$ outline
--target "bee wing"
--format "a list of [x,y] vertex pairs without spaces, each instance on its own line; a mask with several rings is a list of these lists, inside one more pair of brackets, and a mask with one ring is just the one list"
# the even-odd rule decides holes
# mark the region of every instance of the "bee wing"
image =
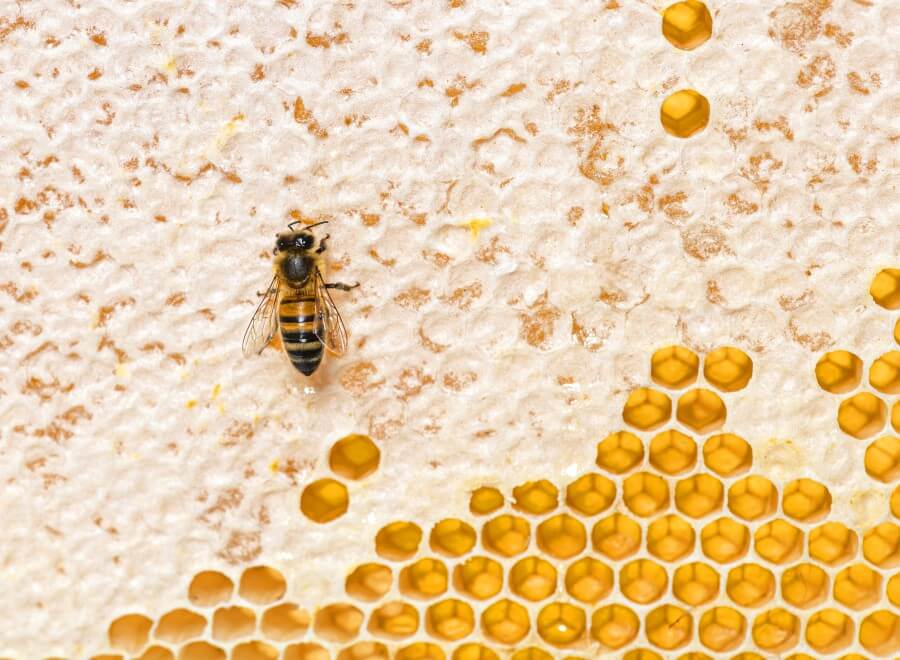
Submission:
[[315,276],[315,293],[316,319],[315,332],[320,341],[332,352],[339,356],[346,352],[348,344],[348,334],[341,317],[326,287],[321,274],[317,268]]
[[261,353],[271,340],[277,330],[278,325],[277,318],[278,280],[276,274],[272,280],[264,296],[254,314],[244,334],[242,345],[243,354],[247,357]]

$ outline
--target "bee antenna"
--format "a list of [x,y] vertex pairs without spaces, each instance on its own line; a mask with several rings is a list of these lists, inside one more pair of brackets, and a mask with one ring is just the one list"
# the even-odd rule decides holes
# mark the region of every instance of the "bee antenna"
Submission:
[[325,224],[328,224],[329,221],[325,220],[327,221],[321,221],[317,223],[310,225],[306,226],[305,229],[311,229],[318,226]]

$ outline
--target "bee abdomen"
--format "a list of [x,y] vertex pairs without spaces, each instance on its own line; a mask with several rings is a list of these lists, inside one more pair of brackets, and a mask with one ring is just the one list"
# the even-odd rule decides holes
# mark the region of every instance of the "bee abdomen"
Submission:
[[282,344],[293,366],[303,374],[309,376],[317,369],[323,357],[324,347],[315,333],[315,301],[314,297],[305,296],[300,298],[282,300],[279,311],[279,316]]

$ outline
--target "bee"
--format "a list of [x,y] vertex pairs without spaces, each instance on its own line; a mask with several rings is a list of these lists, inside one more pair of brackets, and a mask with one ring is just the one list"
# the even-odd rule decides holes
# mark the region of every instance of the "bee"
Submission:
[[262,352],[279,329],[283,347],[292,365],[305,376],[311,376],[321,363],[325,348],[339,356],[347,351],[348,335],[340,314],[329,293],[330,289],[348,291],[359,286],[358,282],[352,285],[324,282],[324,255],[329,234],[318,240],[310,230],[328,221],[321,222],[296,230],[292,229],[299,221],[288,224],[289,231],[277,234],[274,250],[274,275],[260,302],[244,334],[242,348],[244,355],[248,357]]

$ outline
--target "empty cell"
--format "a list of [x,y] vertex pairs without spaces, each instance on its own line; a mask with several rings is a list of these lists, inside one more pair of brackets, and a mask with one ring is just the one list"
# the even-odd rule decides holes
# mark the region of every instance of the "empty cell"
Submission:
[[781,564],[789,562],[798,557],[802,553],[804,536],[802,531],[790,523],[781,519],[775,519],[759,527],[754,534],[754,543],[757,554],[767,561],[776,564]]
[[390,590],[392,582],[392,572],[389,566],[377,563],[367,563],[359,566],[350,573],[345,580],[345,590],[348,595],[361,600],[370,601],[379,599]]
[[864,564],[855,564],[842,569],[834,579],[833,593],[835,600],[853,610],[863,610],[880,601],[882,588],[882,576]]
[[624,503],[631,512],[640,517],[649,517],[668,508],[669,504],[669,491],[667,481],[660,476],[645,472],[640,472],[627,477],[623,484],[623,495]]
[[541,522],[537,527],[536,538],[540,549],[558,559],[568,559],[582,552],[585,548],[587,535],[584,525],[577,519],[567,514],[558,514]]
[[429,606],[425,616],[428,634],[446,641],[455,641],[471,634],[474,628],[474,613],[471,607],[463,601],[456,599],[447,599]]
[[869,381],[873,388],[885,394],[892,395],[900,393],[900,351],[890,351],[883,354],[872,363],[869,372]]
[[900,618],[893,612],[883,609],[872,612],[865,617],[860,624],[859,633],[859,640],[864,648],[879,657],[889,656],[900,650]]
[[238,644],[231,650],[231,660],[276,660],[279,656],[278,649],[262,641],[251,641]]
[[304,635],[309,628],[311,617],[307,611],[292,603],[284,603],[269,608],[263,613],[260,626],[263,634],[269,641],[291,641]]
[[788,483],[783,492],[782,508],[785,514],[789,517],[805,523],[815,522],[826,516],[831,511],[832,496],[825,486],[811,479],[801,478]]
[[513,506],[518,510],[532,514],[542,514],[554,510],[558,504],[559,491],[549,480],[527,481],[513,489]]
[[828,596],[829,586],[829,579],[824,570],[814,564],[802,563],[786,570],[781,577],[781,595],[783,600],[795,607],[803,609],[812,607],[822,602]]
[[445,564],[439,560],[431,558],[423,558],[404,568],[400,575],[400,591],[406,595],[419,599],[427,599],[442,595],[448,588],[448,572]]
[[614,579],[612,569],[602,562],[592,557],[585,557],[572,563],[566,571],[565,578],[566,591],[575,599],[588,604],[595,603],[609,595],[612,589]]
[[225,660],[226,654],[223,649],[207,642],[201,641],[195,641],[182,646],[178,654],[178,660]]
[[457,565],[454,571],[454,588],[460,593],[482,601],[491,598],[499,593],[503,584],[503,568],[499,563],[492,559],[480,556],[476,556],[468,559],[465,563]]
[[557,572],[554,566],[548,562],[538,557],[528,557],[516,562],[510,570],[508,582],[511,592],[527,600],[538,601],[549,597],[556,592],[557,584]]
[[836,350],[824,354],[819,360],[815,368],[815,376],[820,387],[830,393],[839,394],[850,392],[859,386],[862,377],[863,363],[859,357],[849,351],[841,350]]
[[249,608],[238,606],[231,606],[218,608],[213,614],[212,632],[213,638],[218,641],[230,641],[250,636],[255,632],[256,620],[255,612]]
[[900,477],[900,438],[893,436],[883,436],[870,444],[866,449],[864,461],[866,473],[872,478],[885,483],[889,483]]
[[502,507],[504,503],[504,498],[501,492],[497,488],[483,486],[478,488],[471,493],[469,506],[470,512],[476,515],[485,515],[493,512]]
[[496,652],[487,647],[480,644],[472,643],[466,643],[457,647],[453,654],[452,660],[500,660]]
[[682,647],[692,640],[693,628],[693,618],[689,612],[675,605],[663,605],[651,611],[645,616],[645,633],[649,642],[656,647],[670,651]]
[[361,479],[375,471],[378,467],[380,460],[380,451],[372,439],[364,435],[352,434],[341,439],[332,446],[329,456],[329,466],[334,473],[345,478],[353,480]]
[[704,445],[703,453],[705,465],[720,476],[725,477],[733,477],[747,471],[752,465],[752,448],[743,438],[731,433],[712,435]]
[[744,556],[748,550],[750,539],[750,533],[747,527],[729,518],[720,518],[703,527],[701,534],[701,547],[704,555],[719,563],[730,563]]
[[808,542],[808,549],[810,557],[815,560],[830,566],[835,566],[850,560],[855,556],[858,548],[858,537],[855,531],[851,530],[844,524],[837,522],[827,522],[815,528],[810,532]]
[[287,646],[284,651],[283,660],[330,660],[331,656],[327,649],[320,645],[315,643],[301,643]]
[[178,608],[167,613],[160,617],[154,632],[155,638],[172,643],[179,643],[199,637],[203,634],[207,623],[206,619],[197,613],[184,608]]
[[757,475],[749,475],[732,484],[728,491],[728,508],[735,515],[746,520],[753,521],[770,515],[776,511],[778,502],[778,495],[777,490],[772,482],[765,478]]
[[692,438],[676,430],[671,429],[662,432],[654,436],[650,443],[649,450],[649,461],[654,468],[668,475],[677,475],[690,469],[696,464],[697,447]]
[[365,642],[359,642],[343,648],[337,655],[337,660],[388,660],[390,655],[386,646],[379,642],[363,641]]
[[869,292],[876,304],[890,310],[895,310],[900,309],[900,269],[894,268],[885,268],[877,273],[872,282]]
[[735,347],[726,346],[718,348],[709,353],[704,360],[704,379],[717,389],[724,392],[733,392],[745,388],[752,377],[753,367],[751,358],[743,351]]
[[349,494],[345,485],[339,481],[329,478],[323,478],[308,484],[301,493],[300,504],[301,513],[314,522],[322,524],[333,521],[347,512],[349,505]]
[[837,419],[840,429],[845,433],[857,439],[866,439],[877,433],[884,427],[887,416],[887,409],[885,404],[881,399],[869,392],[860,392],[855,395],[841,402],[838,409]]
[[623,474],[640,465],[644,456],[644,449],[642,441],[635,435],[627,431],[619,431],[608,436],[597,445],[596,463],[598,467],[614,474]]
[[686,347],[673,345],[662,348],[654,352],[651,358],[651,378],[657,384],[670,389],[681,389],[690,385],[696,381],[699,368],[699,358],[695,353]]
[[589,473],[580,477],[568,485],[566,492],[566,503],[569,507],[577,512],[587,516],[591,516],[601,513],[611,506],[616,496],[616,486],[611,480],[599,474]]
[[643,431],[653,430],[660,427],[670,419],[672,406],[671,401],[664,393],[648,388],[638,388],[630,393],[623,409],[623,419],[628,425]]
[[642,537],[642,531],[640,527],[635,521],[620,513],[616,513],[597,522],[594,526],[592,532],[592,544],[595,550],[614,560],[621,560],[635,553],[640,548]]
[[415,607],[401,601],[392,601],[384,604],[372,611],[369,619],[368,630],[372,635],[392,639],[400,639],[413,635],[419,628],[419,614]]
[[893,569],[900,565],[900,526],[890,522],[885,522],[874,527],[865,533],[863,540],[863,554],[866,560],[878,567],[884,569]]
[[364,617],[363,612],[358,608],[350,604],[336,603],[321,608],[315,613],[314,622],[314,630],[317,636],[325,640],[344,643],[352,640],[357,636],[362,625]]
[[650,524],[647,531],[647,548],[651,555],[665,561],[671,562],[680,559],[692,551],[695,543],[695,533],[692,525],[674,514],[670,514],[657,519]]
[[435,644],[423,642],[417,642],[398,649],[394,656],[394,660],[444,660],[446,656],[442,649]]
[[721,510],[724,498],[724,486],[718,479],[707,474],[698,474],[677,482],[675,492],[675,505],[679,511],[693,518],[701,518],[714,512]]
[[623,605],[613,604],[596,609],[591,618],[591,628],[590,633],[592,638],[599,643],[604,650],[617,650],[632,642],[638,634],[640,627],[640,621],[635,613],[629,608]]
[[481,631],[489,640],[506,645],[514,644],[524,639],[530,630],[530,623],[528,611],[520,604],[508,599],[502,599],[494,603],[484,610],[481,617]]
[[511,557],[526,551],[530,542],[530,524],[523,518],[508,514],[504,514],[488,521],[482,528],[482,544],[488,551],[493,552],[505,557]]
[[704,3],[697,0],[684,0],[668,6],[662,16],[662,32],[666,39],[675,47],[684,50],[693,50],[707,41],[712,33],[712,18],[709,11]]
[[799,638],[800,622],[796,616],[783,608],[775,608],[756,615],[752,629],[752,638],[756,645],[762,649],[771,653],[776,653],[790,649],[797,644]]
[[422,539],[422,532],[420,527],[414,523],[405,521],[397,521],[384,526],[377,532],[375,540],[375,547],[377,554],[386,559],[396,561],[401,561],[412,558],[417,552]]
[[193,605],[200,607],[213,607],[230,599],[234,589],[234,585],[230,578],[217,571],[204,571],[195,575],[188,588],[188,598]]
[[108,639],[111,647],[133,654],[139,653],[148,642],[150,630],[153,623],[151,619],[141,614],[126,614],[115,619],[108,627]]
[[449,518],[440,521],[432,528],[429,540],[430,547],[434,551],[452,557],[459,557],[469,552],[474,546],[477,540],[477,535],[473,527],[464,521],[453,518]]
[[705,96],[692,89],[683,89],[675,92],[667,97],[660,106],[660,121],[666,132],[678,138],[687,138],[703,130],[709,122],[710,108],[709,103]]
[[246,569],[243,573],[239,583],[239,595],[244,599],[258,605],[264,605],[276,601],[283,597],[286,591],[286,583],[282,574],[276,569],[266,566],[257,566]]
[[698,626],[698,632],[701,643],[708,648],[719,653],[733,650],[741,644],[746,636],[747,624],[746,620],[740,612],[730,607],[715,607],[708,610],[701,616]]
[[830,654],[839,651],[847,646],[852,642],[855,631],[853,621],[845,614],[833,608],[828,608],[815,613],[809,618],[806,625],[805,636],[807,643],[818,652],[824,654]]
[[711,390],[701,388],[691,390],[679,397],[676,414],[678,421],[696,433],[705,434],[719,429],[725,422],[727,414],[726,407],[720,396]]
[[766,568],[754,563],[748,563],[734,567],[729,571],[726,586],[726,592],[729,598],[736,604],[743,607],[756,608],[771,600],[775,592],[775,578],[773,573]]
[[668,584],[668,575],[663,567],[649,559],[640,559],[625,564],[619,572],[619,586],[621,591],[629,600],[643,605],[654,602],[660,598],[665,592]]
[[584,637],[586,629],[586,616],[584,610],[574,605],[567,603],[551,603],[541,608],[536,621],[537,632],[544,641],[556,647],[566,647],[580,640]]
[[696,606],[704,604],[715,598],[719,593],[720,580],[718,571],[708,565],[701,562],[692,562],[678,567],[673,576],[672,583],[673,593],[676,598],[690,606]]

